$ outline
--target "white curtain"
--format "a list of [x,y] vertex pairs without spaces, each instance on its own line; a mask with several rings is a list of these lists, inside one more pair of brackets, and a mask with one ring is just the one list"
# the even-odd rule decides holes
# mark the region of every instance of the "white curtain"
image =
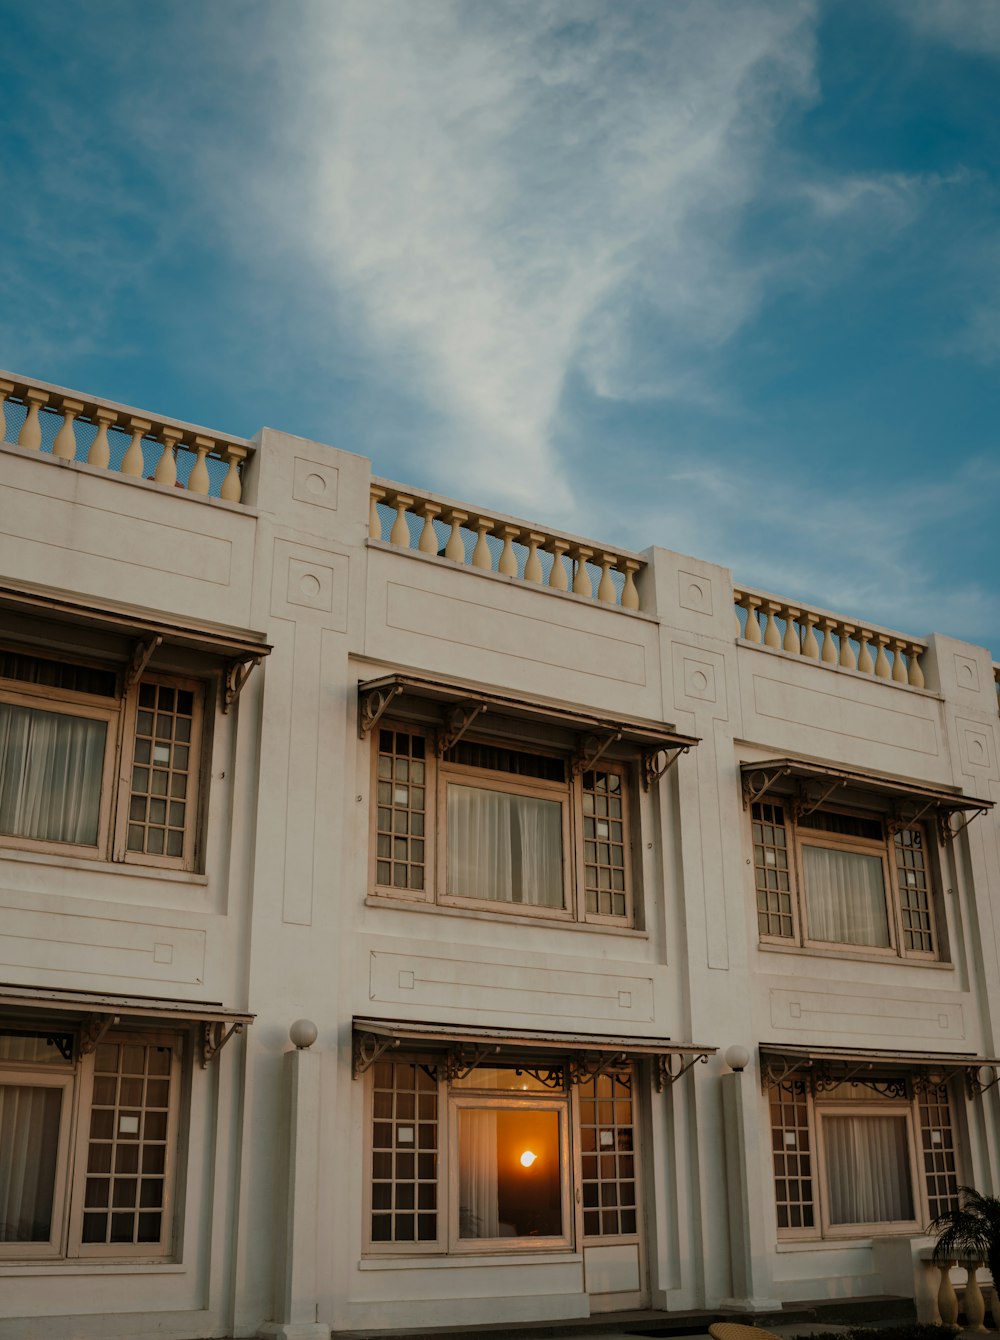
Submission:
[[803,845],[802,852],[809,935],[811,939],[838,943],[888,947],[890,943],[882,863],[881,858],[853,852]]
[[2,1084],[0,1088],[0,1242],[46,1242],[50,1236],[62,1092],[60,1088]]
[[0,702],[0,832],[13,836],[90,845],[97,844],[107,723],[98,719],[71,716]]
[[448,853],[447,892],[453,896],[546,907],[562,907],[564,902],[562,871],[562,808],[559,802],[510,793],[450,784],[448,788]]
[[910,1174],[907,1123],[905,1116],[829,1115],[822,1117],[829,1190],[829,1215],[831,1224],[873,1224],[912,1221],[915,1217]]
[[497,1112],[486,1110],[464,1110],[460,1112],[459,1133],[459,1230],[461,1238],[497,1238],[500,1234],[498,1207]]

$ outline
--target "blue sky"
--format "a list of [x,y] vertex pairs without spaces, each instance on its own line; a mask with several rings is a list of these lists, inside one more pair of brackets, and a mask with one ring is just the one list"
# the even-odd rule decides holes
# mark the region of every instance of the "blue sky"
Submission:
[[1000,649],[1000,4],[989,0],[723,0],[492,0],[211,0],[0,1],[0,367],[243,435],[267,424],[370,456],[378,474],[636,549],[654,543],[732,566],[737,580],[920,635],[934,629]]

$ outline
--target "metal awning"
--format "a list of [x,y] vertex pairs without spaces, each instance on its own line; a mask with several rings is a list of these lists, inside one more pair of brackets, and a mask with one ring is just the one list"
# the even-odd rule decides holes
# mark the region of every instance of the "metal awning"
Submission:
[[353,1072],[356,1079],[384,1054],[400,1051],[429,1057],[445,1079],[463,1078],[481,1064],[515,1064],[526,1071],[551,1069],[554,1063],[565,1067],[570,1084],[578,1084],[596,1075],[622,1068],[630,1061],[649,1057],[655,1064],[656,1089],[671,1085],[696,1062],[705,1062],[718,1048],[673,1042],[664,1038],[629,1037],[467,1025],[451,1025],[355,1017],[353,1024]]
[[[807,814],[836,798],[845,789],[864,793],[895,801],[896,816],[903,822],[915,823],[932,811],[939,816],[942,840],[951,841],[977,816],[993,808],[993,800],[967,796],[954,789],[883,774],[849,769],[813,760],[783,758],[764,762],[744,762],[741,766],[742,787],[744,808],[761,799],[787,778],[798,783],[797,798],[800,814]],[[955,830],[950,825],[951,815],[966,811],[970,817]]]
[[762,1086],[765,1090],[790,1081],[803,1082],[813,1093],[821,1093],[842,1082],[865,1085],[882,1093],[889,1092],[901,1097],[906,1082],[938,1086],[962,1074],[970,1094],[983,1092],[1000,1082],[1000,1059],[964,1053],[846,1048],[829,1048],[762,1042],[759,1046]]
[[644,763],[643,778],[646,789],[665,774],[676,758],[700,742],[700,737],[682,735],[665,723],[619,715],[601,715],[573,709],[562,704],[518,698],[498,690],[406,673],[397,673],[359,683],[359,734],[362,739],[373,729],[391,705],[402,699],[398,712],[408,699],[432,706],[429,721],[437,727],[439,755],[452,748],[483,714],[516,722],[531,722],[564,728],[579,737],[574,767],[579,770],[594,766],[607,750],[617,745],[630,746],[641,754]]
[[220,1003],[119,995],[114,993],[90,993],[71,990],[35,988],[13,984],[0,984],[0,1028],[21,1028],[36,1022],[37,1030],[56,1040],[60,1036],[72,1039],[72,1050],[66,1059],[87,1054],[95,1048],[108,1029],[117,1024],[147,1023],[156,1020],[172,1023],[200,1024],[199,1035],[202,1068],[206,1066],[232,1036],[241,1032],[257,1016],[227,1008]]
[[157,648],[164,643],[217,656],[226,662],[222,711],[227,712],[238,696],[250,673],[272,649],[263,634],[197,620],[176,620],[147,609],[119,602],[84,600],[64,591],[29,583],[16,583],[6,578],[0,583],[0,607],[35,616],[40,615],[121,635],[134,643],[126,678],[129,685],[140,676]]

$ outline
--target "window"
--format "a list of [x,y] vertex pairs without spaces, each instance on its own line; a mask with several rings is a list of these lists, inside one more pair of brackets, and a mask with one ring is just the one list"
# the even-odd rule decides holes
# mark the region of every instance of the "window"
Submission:
[[918,959],[937,959],[939,950],[927,829],[921,824],[897,825],[887,815],[821,808],[797,814],[794,800],[755,801],[751,807],[753,854],[759,933],[762,941],[856,948],[864,952]]
[[74,1061],[74,1036],[8,1029],[0,1032],[0,1258],[165,1257],[172,1251],[173,1197],[180,1082],[181,1034],[108,1033],[92,1052]]
[[104,668],[0,649],[0,845],[93,858],[190,869],[195,865],[195,848],[203,691],[198,681],[151,673],[123,692],[118,672]]
[[375,733],[374,880],[378,892],[450,905],[507,910],[532,915],[629,925],[633,920],[627,773],[620,762],[574,772],[569,759],[525,749],[461,740],[437,760],[429,737],[416,731],[382,727]]
[[638,1219],[632,1069],[624,1069],[570,1085],[563,1064],[481,1067],[448,1081],[437,1065],[414,1060],[374,1063],[371,1073],[369,1244],[371,1252],[456,1253],[569,1249],[580,1238],[636,1238]]
[[772,1086],[770,1097],[774,1175],[779,1237],[829,1237],[866,1235],[874,1231],[920,1232],[929,1220],[957,1202],[959,1180],[950,1103],[946,1085],[895,1079],[865,1083],[832,1083],[813,1095],[804,1081],[792,1079]]

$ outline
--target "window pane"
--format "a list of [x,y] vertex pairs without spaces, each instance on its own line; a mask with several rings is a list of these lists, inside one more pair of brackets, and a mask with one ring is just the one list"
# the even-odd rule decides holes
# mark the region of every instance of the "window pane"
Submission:
[[564,904],[562,865],[562,807],[561,802],[452,784],[448,785],[448,855],[447,888],[448,895],[540,907],[561,908]]
[[585,1217],[584,1230],[586,1236],[630,1233],[634,1231],[635,1215],[622,1207],[633,1207],[636,1202],[633,1149],[634,1141],[631,1076],[625,1073],[618,1075],[607,1074],[591,1079],[580,1085],[580,1120],[581,1142],[584,1149],[598,1151],[600,1158],[585,1156],[581,1167],[584,1206],[602,1206],[605,1212],[599,1217]]
[[70,842],[90,846],[97,845],[107,722],[0,703],[0,833],[38,840]]
[[562,1177],[558,1111],[529,1109],[464,1109],[459,1112],[459,1234],[462,1239],[496,1238],[551,1237],[562,1236]]
[[420,1066],[412,1063],[377,1064],[373,1073],[373,1103],[375,1116],[384,1118],[373,1123],[371,1241],[414,1241],[415,1205],[428,1212],[420,1216],[420,1241],[433,1241],[437,1235],[435,1207],[437,1191],[437,1085]]
[[62,1089],[37,1086],[1,1084],[0,1089],[0,1242],[46,1242],[50,1240],[62,1095]]
[[[194,694],[160,685],[158,689],[158,711],[137,713],[132,762],[136,765],[152,760],[157,766],[151,771],[140,766],[133,766],[127,845],[129,851],[182,858],[188,814],[187,796],[192,764],[189,747],[170,740],[189,740],[193,731]],[[168,806],[163,798],[168,795],[175,797]],[[157,687],[150,684],[142,684],[141,689]]]
[[911,1180],[906,1116],[824,1115],[823,1126],[829,1193],[829,1215],[831,1224],[870,1224],[912,1221],[915,1217]]
[[378,760],[377,809],[377,833],[378,855],[387,857],[392,853],[393,861],[379,860],[376,864],[376,884],[401,889],[423,890],[424,886],[425,854],[424,842],[418,838],[424,831],[426,797],[423,785],[410,785],[424,780],[423,738],[403,732],[381,731]]
[[[133,1243],[158,1241],[161,1216],[139,1213],[140,1209],[162,1206],[166,1157],[167,1113],[163,1108],[169,1100],[169,1049],[131,1041],[125,1044],[101,1044],[97,1068],[105,1073],[113,1067],[116,1080],[94,1087],[88,1165],[114,1171],[101,1182],[110,1186],[110,1202],[103,1192],[100,1199],[87,1197],[84,1241],[90,1243]],[[140,1202],[137,1173],[144,1172]]]
[[882,860],[877,856],[803,845],[802,853],[807,909],[809,937],[815,940],[882,947],[890,946]]
[[794,1081],[772,1087],[770,1099],[773,1161],[778,1229],[811,1228],[814,1223],[814,1211],[812,1181],[812,1160],[808,1114],[808,1101],[804,1084]]

